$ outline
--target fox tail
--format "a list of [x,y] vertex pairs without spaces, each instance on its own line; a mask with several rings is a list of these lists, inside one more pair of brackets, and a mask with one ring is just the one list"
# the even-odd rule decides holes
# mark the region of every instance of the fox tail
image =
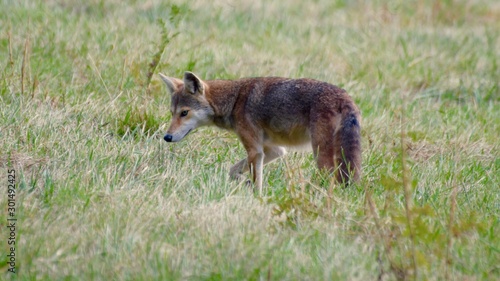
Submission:
[[340,153],[339,151],[340,158],[337,162],[338,165],[336,178],[338,182],[348,184],[351,182],[355,182],[359,181],[361,173],[361,136],[360,132],[361,128],[359,117],[352,111],[344,115],[342,119],[340,131],[337,136],[339,138],[337,143],[340,143]]

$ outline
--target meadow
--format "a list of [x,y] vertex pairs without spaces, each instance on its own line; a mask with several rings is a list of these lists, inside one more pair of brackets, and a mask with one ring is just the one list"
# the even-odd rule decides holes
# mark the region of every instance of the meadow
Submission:
[[[264,1],[260,0],[170,1],[67,0],[0,1],[0,261],[0,280],[500,280],[500,25],[500,2],[493,0]],[[229,180],[229,166],[247,155],[234,134],[214,128],[200,128],[178,143],[167,143],[162,139],[170,119],[170,98],[157,72],[180,78],[187,69],[203,79],[232,79],[253,76],[309,77],[335,84],[347,90],[362,110],[363,176],[359,183],[343,189],[325,179],[318,180],[312,153],[294,152],[264,168],[264,194],[256,196],[245,183]],[[10,218],[16,219],[14,252],[8,242],[12,234],[5,226]],[[15,171],[15,196],[8,197],[9,174]],[[15,202],[15,213],[8,212],[9,202]],[[15,264],[10,266],[10,253],[15,252]]]

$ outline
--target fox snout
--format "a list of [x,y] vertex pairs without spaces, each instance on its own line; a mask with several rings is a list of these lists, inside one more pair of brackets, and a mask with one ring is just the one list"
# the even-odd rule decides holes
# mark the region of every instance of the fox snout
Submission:
[[180,141],[187,135],[191,132],[193,128],[183,128],[182,130],[174,131],[168,130],[163,139],[167,142],[178,142]]
[[172,142],[172,140],[173,136],[171,134],[167,134],[164,136],[164,140],[167,142]]

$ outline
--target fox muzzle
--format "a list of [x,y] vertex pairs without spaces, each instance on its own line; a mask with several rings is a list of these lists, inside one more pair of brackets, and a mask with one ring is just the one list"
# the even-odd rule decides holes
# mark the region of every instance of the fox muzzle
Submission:
[[167,134],[164,136],[164,140],[167,142],[172,142],[172,140],[173,136],[171,134]]

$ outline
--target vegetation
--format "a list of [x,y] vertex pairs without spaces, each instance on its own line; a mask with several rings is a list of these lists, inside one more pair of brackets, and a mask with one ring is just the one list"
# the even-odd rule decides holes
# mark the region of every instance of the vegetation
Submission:
[[[29,280],[500,280],[500,28],[500,5],[495,0],[349,1],[342,0],[290,1],[101,1],[8,1],[0,1],[0,154],[2,225],[7,221],[7,171],[15,168],[17,185],[16,275],[7,271],[7,230],[1,229],[0,279]],[[244,183],[232,182],[227,175],[231,165],[246,155],[234,134],[212,128],[201,128],[179,143],[167,144],[162,139],[170,118],[168,93],[157,75],[158,71],[179,78],[187,69],[206,79],[229,79],[251,76],[311,77],[344,87],[357,101],[363,115],[363,178],[359,184],[343,189],[330,184],[317,185],[315,163],[310,153],[294,153],[264,168],[265,195],[258,197]]]

